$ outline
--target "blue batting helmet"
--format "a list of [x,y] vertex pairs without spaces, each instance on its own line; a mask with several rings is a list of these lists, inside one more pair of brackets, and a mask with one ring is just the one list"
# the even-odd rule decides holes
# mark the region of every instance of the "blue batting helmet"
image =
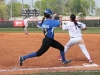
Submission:
[[44,12],[44,16],[47,18],[51,18],[53,14],[53,13],[50,9],[46,9]]

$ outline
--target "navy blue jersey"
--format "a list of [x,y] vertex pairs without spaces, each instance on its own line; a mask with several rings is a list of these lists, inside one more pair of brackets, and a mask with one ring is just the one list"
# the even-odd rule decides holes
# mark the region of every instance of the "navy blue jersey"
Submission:
[[60,21],[58,20],[54,20],[49,19],[45,20],[42,24],[43,25],[39,24],[40,29],[41,27],[43,31],[43,32],[46,37],[51,38],[53,39],[54,37],[54,28],[59,27],[60,23]]

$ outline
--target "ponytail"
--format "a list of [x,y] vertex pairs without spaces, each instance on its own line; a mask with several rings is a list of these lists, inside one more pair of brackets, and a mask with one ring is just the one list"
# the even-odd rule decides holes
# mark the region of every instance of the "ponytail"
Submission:
[[45,18],[44,16],[40,25],[42,25],[45,19]]
[[[76,26],[80,28],[81,28],[78,24],[76,20],[73,21]],[[76,29],[77,29],[77,28],[76,27]]]
[[[70,17],[72,21],[73,21],[77,30],[77,27],[79,27],[80,28],[80,26],[78,24],[76,20],[76,16],[73,14]],[[76,26],[78,26],[76,27]]]

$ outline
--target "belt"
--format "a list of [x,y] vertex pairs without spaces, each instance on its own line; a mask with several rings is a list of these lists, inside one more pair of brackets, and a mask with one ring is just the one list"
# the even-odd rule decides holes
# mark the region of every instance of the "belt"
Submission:
[[[77,37],[70,37],[73,38],[79,38]],[[79,37],[81,37],[80,35]]]

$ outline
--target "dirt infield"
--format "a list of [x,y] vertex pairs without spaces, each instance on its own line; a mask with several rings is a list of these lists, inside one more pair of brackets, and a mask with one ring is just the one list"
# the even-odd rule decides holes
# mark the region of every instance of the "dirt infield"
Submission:
[[[66,65],[62,65],[62,62],[57,60],[58,54],[59,56],[59,51],[53,48],[51,48],[44,54],[40,57],[36,57],[36,58],[29,59],[24,62],[22,67],[20,67],[18,63],[19,61],[19,59],[18,59],[20,55],[25,55],[30,53],[33,52],[37,51],[40,47],[42,42],[42,40],[44,36],[42,33],[31,33],[27,36],[23,34],[25,33],[0,33],[0,75],[5,75],[20,74],[35,73],[39,72],[52,71],[63,71],[80,70],[100,70],[100,66],[96,67],[82,67],[83,62],[84,63],[87,63],[88,61],[82,53],[78,46],[76,45],[75,45],[71,48],[69,50],[66,54],[67,59],[72,59],[72,62]],[[100,46],[100,34],[83,34],[83,38],[85,42],[87,48],[91,56],[91,57],[95,63],[99,65],[100,63]],[[55,33],[55,39],[56,39],[64,45],[68,42],[69,38],[68,34],[64,33]],[[77,66],[76,68],[74,67]]]

